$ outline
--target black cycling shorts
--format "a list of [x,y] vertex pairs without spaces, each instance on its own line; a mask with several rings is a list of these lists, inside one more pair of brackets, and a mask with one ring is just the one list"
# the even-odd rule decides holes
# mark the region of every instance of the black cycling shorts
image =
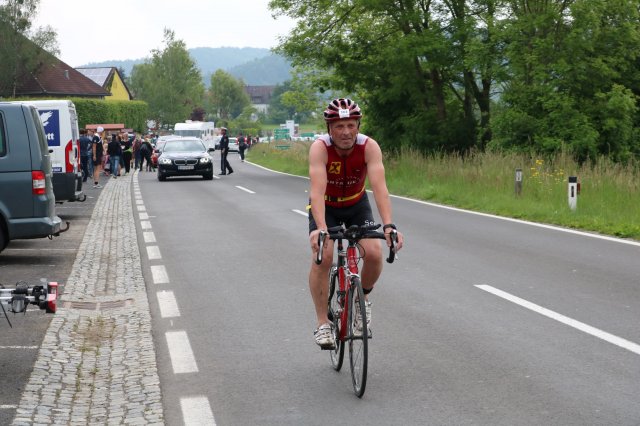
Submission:
[[[375,223],[373,217],[371,206],[369,202],[367,193],[365,192],[363,196],[355,205],[342,208],[333,207],[325,205],[325,221],[328,228],[330,228],[344,224],[347,228],[352,225],[362,225]],[[309,233],[317,229],[316,223],[312,215],[311,210],[309,210]]]

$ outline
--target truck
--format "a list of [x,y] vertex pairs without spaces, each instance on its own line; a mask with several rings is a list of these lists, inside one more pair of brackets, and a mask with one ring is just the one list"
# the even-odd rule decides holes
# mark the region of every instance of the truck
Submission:
[[208,151],[213,151],[215,148],[216,131],[214,122],[207,122],[187,120],[187,121],[175,124],[174,129],[174,134],[177,136],[188,136],[200,138],[203,142]]
[[78,120],[75,105],[70,100],[36,100],[34,101],[15,101],[20,103],[34,106],[38,111],[45,133],[51,156],[53,174],[52,178],[54,194],[58,203],[66,201],[84,201],[86,197],[82,189],[82,175],[80,163],[80,154]]
[[55,197],[53,191],[51,157],[44,129],[40,119],[40,113],[35,107],[17,103],[0,102],[0,252],[4,249],[11,240],[38,238],[57,236],[69,228],[61,229],[61,219],[55,214]]

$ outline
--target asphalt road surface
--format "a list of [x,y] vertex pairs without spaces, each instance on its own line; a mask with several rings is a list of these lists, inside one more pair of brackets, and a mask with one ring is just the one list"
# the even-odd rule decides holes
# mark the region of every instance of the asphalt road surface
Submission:
[[[90,220],[100,189],[93,189],[91,185],[83,187],[88,199],[84,202],[56,204],[56,213],[62,220],[71,222],[69,230],[51,240],[47,239],[20,240],[12,241],[0,255],[0,284],[13,289],[18,281],[24,281],[31,285],[40,284],[41,279],[60,282],[59,292],[63,293],[65,283],[72,269],[78,249],[83,238],[86,227]],[[9,324],[0,310],[0,425],[10,424],[15,415],[17,405],[33,368],[41,344],[52,317],[32,304],[25,315],[8,314],[13,328]]]
[[167,424],[176,425],[196,421],[220,425],[352,425],[640,425],[640,244],[534,225],[394,198],[394,220],[407,239],[397,264],[387,265],[372,295],[373,311],[367,390],[362,400],[353,395],[347,362],[339,374],[331,368],[328,353],[318,349],[312,340],[315,317],[306,282],[311,257],[307,236],[307,180],[268,171],[230,156],[235,173],[212,181],[188,178],[158,182],[152,172],[139,174],[141,204],[145,214],[140,223],[139,241],[154,323],[153,327]]

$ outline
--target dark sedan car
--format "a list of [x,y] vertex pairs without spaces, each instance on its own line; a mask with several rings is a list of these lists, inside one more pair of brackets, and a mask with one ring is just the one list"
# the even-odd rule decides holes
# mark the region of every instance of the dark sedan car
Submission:
[[157,174],[158,180],[163,181],[168,177],[175,176],[186,176],[199,175],[208,180],[213,179],[213,167],[211,158],[201,140],[197,138],[184,138],[172,139],[167,140],[158,159],[158,165]]

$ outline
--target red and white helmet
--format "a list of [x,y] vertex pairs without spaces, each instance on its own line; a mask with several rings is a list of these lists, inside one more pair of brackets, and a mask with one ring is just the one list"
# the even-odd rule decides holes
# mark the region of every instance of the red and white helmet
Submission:
[[345,119],[356,119],[359,121],[362,117],[362,113],[360,108],[357,103],[348,98],[338,98],[331,101],[324,112],[324,118],[327,123]]

